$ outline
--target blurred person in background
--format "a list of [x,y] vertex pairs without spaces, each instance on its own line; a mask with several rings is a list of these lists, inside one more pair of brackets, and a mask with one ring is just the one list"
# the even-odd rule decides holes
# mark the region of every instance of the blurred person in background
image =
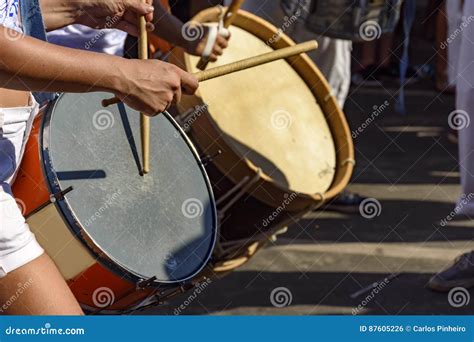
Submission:
[[[466,124],[458,130],[459,138],[459,157],[461,181],[461,195],[454,211],[456,215],[468,217],[471,220],[474,216],[474,202],[472,198],[474,190],[474,79],[474,1],[464,1],[463,10],[463,23],[456,32],[460,35],[460,44],[459,57],[457,66],[456,89],[456,113]],[[448,291],[456,287],[470,288],[474,286],[474,251],[458,256],[453,265],[442,271],[431,278],[427,285],[430,289],[438,291]]]
[[[259,16],[277,26],[282,28],[282,31],[293,39],[298,43],[314,39],[318,40],[319,48],[308,54],[328,81],[339,104],[343,108],[347,98],[349,91],[351,79],[351,64],[352,42],[353,41],[333,38],[326,36],[317,34],[306,29],[304,19],[311,7],[312,0],[301,0],[263,1],[250,0],[246,0],[242,8]],[[359,211],[359,206],[365,198],[355,193],[346,190],[329,204],[326,209],[350,213],[355,213]],[[283,28],[285,22],[291,23],[290,28],[285,32]]]

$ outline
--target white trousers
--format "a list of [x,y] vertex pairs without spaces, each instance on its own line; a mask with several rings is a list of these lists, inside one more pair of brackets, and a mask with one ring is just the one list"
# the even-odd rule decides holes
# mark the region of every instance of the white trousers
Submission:
[[22,158],[26,142],[30,133],[33,120],[38,111],[38,104],[31,98],[32,106],[12,108],[0,108],[0,277],[4,276],[8,273],[24,265],[38,257],[44,252],[29,229],[18,204],[11,191],[11,185],[14,179]]
[[456,80],[457,86],[457,93],[456,106],[458,111],[462,111],[459,115],[467,115],[470,122],[468,126],[459,130],[459,153],[462,194],[456,209],[459,213],[474,216],[474,1],[465,1],[463,13],[464,20],[469,23],[463,28],[461,42],[458,64],[458,72]]

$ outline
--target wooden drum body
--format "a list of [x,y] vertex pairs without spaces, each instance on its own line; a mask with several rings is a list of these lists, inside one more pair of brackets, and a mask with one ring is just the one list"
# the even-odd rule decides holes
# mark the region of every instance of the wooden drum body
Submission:
[[211,187],[203,166],[192,144],[173,119],[166,113],[151,120],[153,134],[151,140],[152,153],[150,174],[143,176],[139,175],[140,125],[139,114],[121,103],[105,110],[99,102],[111,95],[103,93],[88,94],[64,94],[36,118],[21,167],[13,188],[14,197],[23,205],[28,224],[39,242],[54,261],[80,303],[90,311],[123,312],[159,302],[168,296],[191,287],[211,256],[217,236],[217,216]]
[[[316,208],[342,191],[348,183],[354,166],[353,144],[346,120],[324,77],[308,56],[304,54],[219,78],[202,83],[195,96],[185,96],[178,108],[178,121],[188,132],[201,154],[213,159],[206,166],[217,201],[220,220],[220,243],[239,240],[249,243],[271,234],[308,211]],[[274,26],[250,13],[240,10],[230,29],[232,36],[228,47],[216,63],[209,64],[209,68],[293,45],[293,41]],[[195,72],[198,59],[176,49],[170,60],[191,72]],[[203,23],[217,22],[221,12],[217,7],[200,12],[194,20]]]

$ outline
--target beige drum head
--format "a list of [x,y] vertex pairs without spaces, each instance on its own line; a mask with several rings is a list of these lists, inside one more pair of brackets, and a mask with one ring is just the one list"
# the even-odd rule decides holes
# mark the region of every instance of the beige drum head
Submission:
[[[272,63],[201,83],[199,90],[201,96],[204,100],[213,119],[223,133],[228,143],[239,153],[260,168],[280,185],[293,191],[307,194],[324,193],[331,185],[334,178],[336,162],[336,149],[330,130],[322,111],[311,91],[294,69],[285,60]],[[243,29],[233,26],[231,30],[232,36],[229,46],[217,63],[210,64],[209,68],[268,52],[273,51],[265,42]],[[198,71],[195,66],[199,58],[191,57],[192,72]]]

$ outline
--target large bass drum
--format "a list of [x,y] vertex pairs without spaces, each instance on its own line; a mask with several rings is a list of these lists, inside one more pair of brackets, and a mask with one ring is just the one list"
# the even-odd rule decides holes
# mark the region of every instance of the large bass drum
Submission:
[[78,300],[85,308],[92,311],[123,312],[161,301],[169,293],[177,293],[192,285],[195,277],[207,263],[213,250],[217,233],[216,210],[211,186],[201,161],[192,144],[174,120],[166,113],[151,119],[151,172],[144,176],[140,175],[140,114],[121,103],[106,109],[101,107],[101,100],[111,96],[105,93],[87,94],[64,94],[47,108],[36,120],[13,191],[18,202],[22,204],[28,224],[40,243],[56,264]]
[[[225,261],[242,253],[254,255],[256,247],[283,227],[340,193],[348,183],[354,166],[353,144],[345,117],[330,90],[328,83],[306,54],[272,63],[202,83],[195,96],[184,96],[175,116],[191,137],[201,154],[211,159],[206,166],[216,197],[220,221],[220,237],[214,260]],[[216,63],[210,63],[209,68],[293,45],[293,41],[274,26],[250,13],[240,10],[230,29],[232,36],[228,47]],[[169,60],[191,72],[196,72],[197,58],[176,49]],[[205,24],[217,22],[222,12],[219,8],[211,8],[198,14],[193,21]]]

